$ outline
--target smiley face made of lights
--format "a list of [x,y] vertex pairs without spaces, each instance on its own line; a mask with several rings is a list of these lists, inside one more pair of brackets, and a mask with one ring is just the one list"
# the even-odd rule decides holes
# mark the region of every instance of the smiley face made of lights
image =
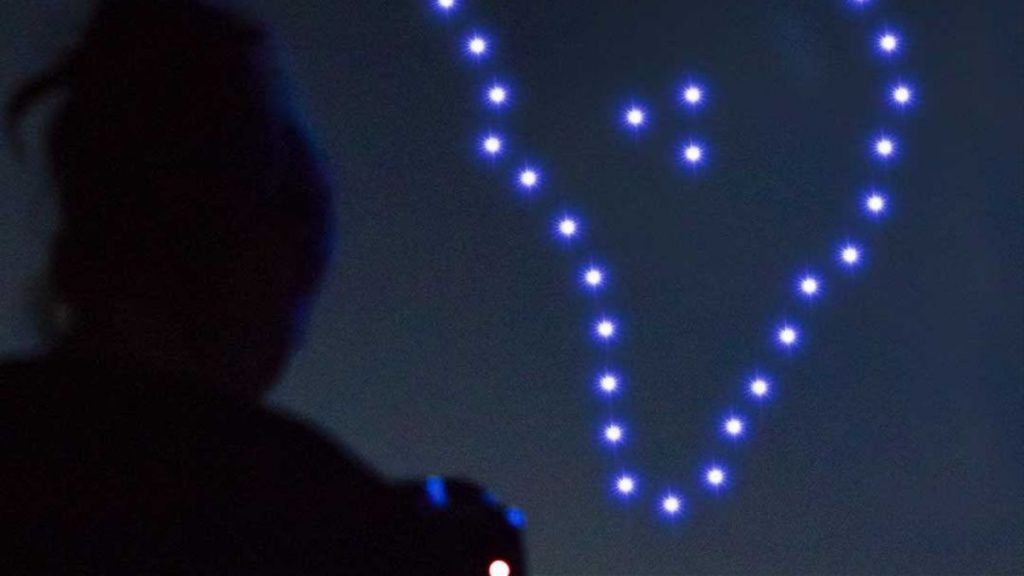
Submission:
[[[598,428],[602,443],[614,449],[616,471],[608,478],[609,490],[621,498],[633,498],[642,495],[640,475],[622,465],[617,450],[629,440],[629,429],[615,413],[613,400],[624,392],[620,373],[606,369],[597,371],[593,388],[596,394],[608,400],[612,409],[608,418]],[[466,58],[485,64],[493,56],[494,46],[488,36],[470,31],[457,36]],[[680,165],[696,171],[709,160],[709,144],[698,139],[686,139],[679,143],[676,155]],[[502,80],[483,83],[479,97],[485,106],[496,111],[511,106],[513,102],[513,88]],[[672,489],[649,495],[656,513],[672,518],[683,514],[687,505],[684,493]],[[754,374],[740,385],[750,405],[766,402],[774,395],[774,381],[768,374]],[[883,28],[869,39],[879,57],[896,62],[903,48],[901,35],[897,31]],[[697,114],[708,101],[707,87],[699,82],[687,82],[677,88],[676,106],[684,107]],[[878,134],[868,140],[867,151],[873,162],[887,162],[899,154],[901,144],[890,134]],[[845,241],[835,247],[833,265],[849,271],[857,269],[864,263],[864,248],[855,241]],[[884,87],[884,98],[892,111],[899,111],[915,104],[915,88],[908,83],[894,81]],[[725,463],[713,461],[702,469],[698,482],[705,490],[718,491],[730,484],[730,469]],[[881,190],[871,189],[858,198],[863,217],[876,220],[885,216],[889,207],[889,196]],[[792,291],[800,299],[813,300],[822,297],[824,275],[809,271],[796,276]],[[611,344],[618,336],[619,326],[615,317],[595,311],[590,326],[591,336],[601,344]],[[537,167],[525,163],[510,176],[514,186],[529,194],[541,191],[545,177]],[[741,413],[733,412],[723,417],[714,433],[732,441],[742,441],[749,433],[747,420]],[[590,264],[578,269],[578,282],[584,290],[598,294],[606,287],[610,272],[606,268]],[[622,107],[620,125],[626,130],[638,132],[649,127],[650,115],[646,107],[635,102]],[[772,330],[772,342],[783,351],[801,346],[802,334],[800,324],[786,321]],[[480,155],[496,160],[508,154],[505,135],[495,132],[486,132],[478,139]],[[575,215],[564,213],[555,218],[554,233],[564,241],[578,240],[583,224]],[[454,23],[468,0],[424,0]],[[870,9],[873,0],[844,0],[853,9]],[[608,365],[606,345],[604,363]]]

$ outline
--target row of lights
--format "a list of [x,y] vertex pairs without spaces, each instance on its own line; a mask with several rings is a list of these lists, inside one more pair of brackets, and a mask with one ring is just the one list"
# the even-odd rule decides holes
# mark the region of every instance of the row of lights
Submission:
[[[491,109],[500,109],[510,104],[511,91],[507,84],[496,80],[484,88],[484,102]],[[817,275],[808,272],[796,280],[797,295],[805,299],[815,299],[821,295],[824,281]],[[643,105],[633,104],[624,109],[622,120],[629,130],[640,131],[649,125],[649,113]],[[889,201],[882,191],[873,190],[864,196],[862,209],[868,217],[879,218],[887,212]],[[696,109],[705,104],[706,92],[703,86],[691,82],[678,91],[681,105]],[[858,245],[849,241],[838,248],[837,263],[846,268],[855,268],[863,262],[863,249]],[[471,58],[480,60],[488,57],[492,51],[489,39],[475,32],[465,40],[465,52]],[[914,103],[914,90],[907,84],[899,81],[890,88],[887,99],[895,108],[906,108]],[[774,338],[783,349],[796,348],[802,340],[799,326],[787,322],[778,327]],[[534,192],[542,183],[541,173],[534,167],[525,165],[516,174],[516,184],[525,193]],[[706,147],[702,142],[690,141],[681,146],[680,160],[693,168],[705,161]],[[585,288],[593,291],[602,288],[607,280],[607,272],[601,266],[589,265],[582,270],[581,280]],[[741,416],[732,414],[725,418],[721,425],[721,435],[737,441],[747,433],[747,423]],[[505,142],[501,135],[493,132],[485,135],[480,141],[481,153],[493,159],[505,154]],[[601,342],[610,342],[617,336],[618,326],[612,317],[599,317],[593,325],[594,337]],[[877,48],[882,56],[894,56],[901,50],[902,42],[897,33],[886,31],[877,36]],[[705,469],[702,480],[709,488],[718,489],[728,484],[728,472],[722,465],[714,464]],[[772,383],[764,376],[756,376],[747,383],[747,394],[756,401],[768,399],[772,392]],[[604,372],[598,378],[597,388],[602,395],[609,398],[621,393],[621,378],[612,372]],[[895,156],[898,150],[897,142],[891,136],[881,135],[873,143],[873,152],[879,160],[887,160]],[[581,226],[578,219],[570,215],[564,215],[556,221],[556,234],[570,241],[578,236]],[[603,440],[610,445],[617,446],[625,442],[627,431],[622,422],[612,421],[607,423],[602,432]],[[630,473],[622,473],[614,479],[614,490],[623,497],[633,496],[639,489],[638,479]],[[678,515],[684,510],[683,496],[669,491],[660,500],[661,511],[670,516]],[[441,11],[449,12],[457,8],[460,0],[433,0]],[[871,0],[850,0],[855,5],[867,5]]]

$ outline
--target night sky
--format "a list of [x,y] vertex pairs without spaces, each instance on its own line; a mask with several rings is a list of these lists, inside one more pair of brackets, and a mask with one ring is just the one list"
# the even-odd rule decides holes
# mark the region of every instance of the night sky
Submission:
[[[531,569],[540,575],[770,574],[1021,574],[1024,562],[1024,5],[1015,0],[878,0],[870,10],[852,10],[841,1],[467,0],[460,16],[443,17],[426,1],[259,0],[252,9],[277,25],[298,96],[337,176],[341,245],[308,339],[272,400],[313,420],[389,476],[462,475],[481,481],[527,512]],[[54,218],[38,155],[19,166],[5,143],[1,161],[0,349],[13,354],[38,348],[28,309]],[[618,407],[631,433],[624,457],[638,473],[640,496],[624,503],[610,492],[616,470],[599,437],[606,406],[593,392],[600,351],[589,336],[594,304],[579,287],[577,271],[593,258],[607,265],[613,280],[604,302],[623,324],[613,355],[629,386]],[[6,94],[72,36],[84,13],[55,0],[6,5],[0,23],[0,86]],[[481,81],[498,73],[516,90],[513,109],[496,116],[480,104]],[[869,222],[860,212],[861,193],[875,181],[888,187],[893,204],[884,222]],[[492,34],[499,57],[485,68],[461,54],[462,38],[472,29]],[[699,114],[687,114],[675,102],[675,91],[689,75],[707,82],[709,105]],[[886,25],[905,32],[905,52],[894,66],[873,52],[871,38]],[[901,139],[900,155],[883,170],[868,158],[870,139],[885,128]],[[887,108],[884,91],[898,75],[918,87],[917,105],[900,115]],[[692,133],[708,141],[709,162],[696,172],[679,167],[678,144]],[[772,328],[784,318],[800,321],[805,335],[799,351],[781,354],[771,343]],[[823,272],[825,294],[812,306],[793,297],[793,280],[808,267]],[[512,186],[515,169],[527,158],[544,171],[545,190],[527,199]],[[553,219],[569,208],[583,218],[584,236],[574,249],[554,238]],[[744,381],[758,369],[777,380],[774,398],[757,409],[743,394]],[[508,133],[509,156],[493,164],[476,153],[477,139],[489,128]],[[733,483],[717,495],[701,488],[697,475],[712,458],[729,465]],[[750,416],[750,436],[736,445],[720,439],[718,423],[732,409]],[[836,266],[835,247],[848,238],[863,242],[867,260],[855,273]],[[651,113],[651,128],[636,136],[619,125],[623,106],[644,101]],[[671,522],[658,515],[656,497],[672,486],[689,498],[684,516]]]

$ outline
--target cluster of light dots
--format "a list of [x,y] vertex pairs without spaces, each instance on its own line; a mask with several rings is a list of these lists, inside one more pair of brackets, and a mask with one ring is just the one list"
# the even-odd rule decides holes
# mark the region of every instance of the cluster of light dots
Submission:
[[[621,498],[630,498],[643,492],[639,477],[621,465],[618,447],[626,442],[626,426],[614,417],[614,411],[601,429],[602,442],[617,448],[613,451],[620,472],[611,481],[613,492]],[[689,82],[678,87],[677,105],[692,111],[705,107],[709,99],[705,85]],[[888,85],[885,99],[894,109],[902,111],[914,105],[917,96],[914,87],[900,79]],[[886,62],[892,62],[903,49],[903,38],[894,30],[884,29],[873,37],[874,47]],[[757,404],[769,400],[775,393],[775,383],[766,376],[756,375],[743,382],[743,391],[748,401]],[[484,103],[494,111],[511,106],[511,88],[504,82],[492,80],[482,85]],[[718,434],[724,439],[739,442],[751,434],[748,420],[740,413],[731,413],[720,421]],[[695,169],[707,161],[707,148],[704,142],[689,137],[678,145],[678,157],[682,164]],[[795,295],[805,301],[820,299],[825,281],[819,272],[807,272],[795,278]],[[579,269],[579,282],[586,291],[596,294],[606,289],[609,276],[606,267],[590,264]],[[467,58],[477,61],[489,60],[495,48],[486,36],[473,32],[463,37],[462,45]],[[621,124],[634,132],[651,127],[651,113],[645,105],[633,103],[622,109]],[[860,208],[866,217],[878,219],[889,210],[889,196],[875,188],[861,196]],[[846,240],[836,248],[836,263],[840,268],[855,269],[864,263],[864,251],[860,244]],[[623,382],[619,372],[606,369],[596,375],[596,393],[609,400],[623,393]],[[715,463],[703,469],[699,481],[709,491],[719,491],[731,483],[729,470],[722,464]],[[871,154],[880,164],[894,158],[900,150],[896,137],[882,132],[871,141]],[[787,322],[776,326],[773,336],[774,343],[783,349],[795,349],[803,343],[801,329],[796,323]],[[481,154],[493,160],[508,154],[508,146],[503,134],[488,131],[478,140]],[[619,326],[612,317],[597,314],[591,326],[592,336],[598,343],[609,344],[618,336]],[[657,507],[664,516],[680,516],[688,505],[680,491],[670,489],[657,497]],[[513,173],[515,186],[521,191],[532,192],[541,188],[542,175],[536,168],[525,164]],[[582,225],[577,217],[565,214],[555,219],[555,234],[565,240],[578,241]],[[465,0],[430,0],[441,13],[457,13]],[[489,576],[510,576],[511,568],[504,560],[495,560],[489,567]],[[847,0],[857,8],[868,8],[872,0]],[[606,356],[610,347],[604,346]]]

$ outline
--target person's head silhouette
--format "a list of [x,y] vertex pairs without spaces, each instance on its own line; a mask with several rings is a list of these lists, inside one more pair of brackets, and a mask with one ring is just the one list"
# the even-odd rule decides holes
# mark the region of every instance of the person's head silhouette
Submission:
[[49,129],[48,150],[63,219],[52,251],[51,278],[56,296],[73,311],[73,321],[59,348],[121,370],[190,379],[241,396],[258,396],[275,381],[304,329],[306,311],[317,289],[330,255],[333,238],[331,192],[312,147],[288,101],[288,92],[275,65],[265,30],[211,5],[192,0],[104,1],[79,45],[59,66],[15,95],[7,111],[12,127],[41,95],[58,90],[63,96]]

